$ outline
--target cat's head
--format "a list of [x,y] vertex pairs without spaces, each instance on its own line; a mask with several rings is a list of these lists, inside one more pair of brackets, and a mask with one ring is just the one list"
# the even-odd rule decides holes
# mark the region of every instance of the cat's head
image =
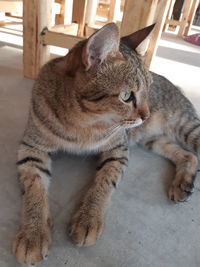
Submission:
[[83,122],[89,125],[107,127],[114,125],[120,125],[124,127],[134,127],[145,121],[150,115],[148,104],[148,92],[151,82],[151,77],[149,72],[144,66],[140,57],[136,51],[149,34],[153,28],[153,25],[130,35],[120,39],[118,28],[113,22],[106,25],[90,37],[76,45],[69,53],[66,58],[66,69],[67,75],[73,77],[74,83],[74,93],[80,113]]

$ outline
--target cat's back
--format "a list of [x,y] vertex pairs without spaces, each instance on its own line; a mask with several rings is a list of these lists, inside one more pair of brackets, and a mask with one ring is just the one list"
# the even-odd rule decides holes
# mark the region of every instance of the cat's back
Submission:
[[41,69],[33,87],[33,96],[38,95],[43,95],[46,97],[50,97],[54,95],[58,90],[64,86],[64,78],[63,71],[62,69],[65,61],[65,57],[60,57],[51,60],[44,65]]
[[[69,100],[66,96],[65,87],[66,79],[63,70],[63,64],[65,64],[65,57],[61,57],[49,61],[42,67],[32,89],[32,95],[30,103],[30,114],[28,122],[27,128],[34,128],[36,132],[41,132],[41,128],[49,128],[52,133],[52,130],[58,132],[60,137],[63,134],[64,130],[63,126],[66,120],[67,113],[66,110]],[[36,120],[41,122],[36,127]]]
[[173,113],[177,111],[191,110],[193,111],[194,109],[190,101],[186,98],[181,90],[166,78],[153,72],[151,72],[152,78],[153,78],[153,82],[151,85],[149,92],[149,102],[151,111],[156,111],[160,110],[168,112]]

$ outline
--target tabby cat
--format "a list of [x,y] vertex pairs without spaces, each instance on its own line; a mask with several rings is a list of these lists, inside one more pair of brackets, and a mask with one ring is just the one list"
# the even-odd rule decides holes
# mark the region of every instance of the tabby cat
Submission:
[[62,149],[75,153],[99,153],[100,159],[96,174],[93,183],[82,199],[78,209],[72,218],[69,229],[69,233],[73,241],[79,246],[89,246],[95,243],[101,234],[103,229],[105,212],[109,199],[117,186],[128,164],[129,147],[131,143],[140,143],[145,147],[171,160],[176,165],[176,172],[175,177],[169,189],[169,197],[173,202],[186,201],[194,190],[194,180],[197,169],[198,161],[197,155],[200,151],[200,121],[194,108],[188,99],[181,93],[179,89],[166,79],[154,73],[150,73],[144,66],[140,57],[136,51],[154,27],[148,27],[130,35],[119,39],[119,32],[116,24],[112,23],[105,26],[90,37],[74,46],[66,56],[51,60],[41,70],[33,88],[29,117],[25,132],[18,153],[18,164],[19,179],[23,196],[23,201],[21,225],[13,244],[13,250],[19,262],[31,265],[36,264],[47,257],[51,242],[51,222],[47,196],[51,173],[51,153]]

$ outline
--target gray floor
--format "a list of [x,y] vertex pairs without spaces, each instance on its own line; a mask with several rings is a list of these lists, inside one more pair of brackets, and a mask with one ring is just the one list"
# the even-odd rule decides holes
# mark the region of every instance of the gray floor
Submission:
[[[106,223],[104,232],[97,244],[89,248],[78,248],[73,245],[66,234],[66,226],[75,205],[88,182],[93,176],[96,162],[94,157],[79,157],[62,154],[56,155],[53,166],[53,176],[50,194],[50,203],[54,221],[53,245],[48,259],[38,266],[51,267],[62,267],[66,266],[75,267],[186,267],[200,267],[200,184],[198,175],[196,185],[196,190],[190,202],[174,205],[169,202],[167,196],[167,189],[174,175],[174,167],[166,160],[136,147],[132,149],[129,167],[123,180],[113,197],[106,218]],[[33,81],[22,77],[22,49],[0,43],[0,175],[0,267],[19,267],[11,253],[11,243],[13,236],[18,229],[20,209],[20,192],[17,180],[17,175],[15,163],[17,146],[21,138],[26,120],[31,89]],[[179,54],[169,49],[159,48],[158,54],[153,63],[152,69],[163,71],[166,75],[184,88],[187,94],[200,111],[200,101],[199,81],[200,71],[199,67],[200,61],[195,59],[199,54],[199,48],[188,46],[180,40],[181,44],[196,50],[188,56],[189,65],[184,57],[185,53]],[[176,73],[169,71],[174,65]],[[192,67],[192,73],[186,77],[185,76]],[[165,59],[168,52],[171,60]],[[181,67],[181,73],[176,70]],[[190,84],[189,89],[185,84]],[[198,78],[194,72],[198,73]]]

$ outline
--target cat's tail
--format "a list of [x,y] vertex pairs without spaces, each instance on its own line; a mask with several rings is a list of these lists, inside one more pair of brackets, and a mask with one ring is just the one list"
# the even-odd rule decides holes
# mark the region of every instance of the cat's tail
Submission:
[[190,148],[195,152],[199,154],[200,154],[200,119],[196,116],[188,116],[188,117],[184,119],[185,118],[180,119],[180,120],[176,128],[176,136],[178,140],[179,141],[184,145]]

